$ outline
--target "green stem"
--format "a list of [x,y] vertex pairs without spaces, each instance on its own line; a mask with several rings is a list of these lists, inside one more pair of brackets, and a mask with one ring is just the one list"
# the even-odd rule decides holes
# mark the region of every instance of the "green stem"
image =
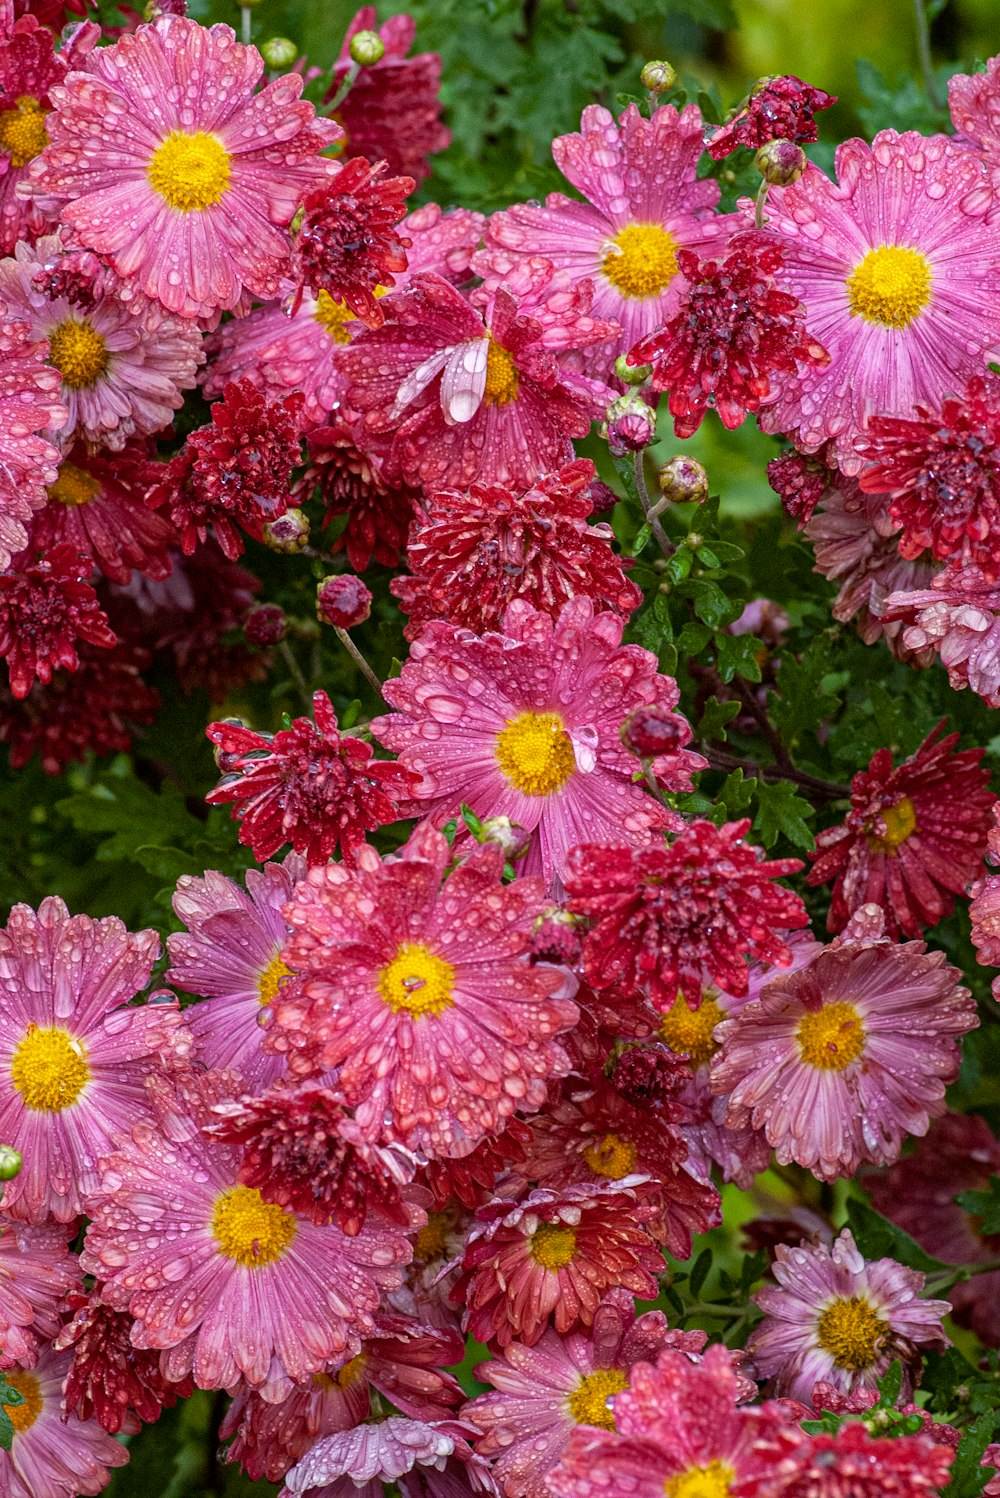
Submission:
[[646,523],[650,526],[651,531],[664,558],[669,560],[675,549],[659,521],[657,508],[651,500],[645,480],[644,459],[643,450],[633,454],[633,470],[636,487]]
[[335,632],[350,656],[378,696],[382,698],[382,684],[345,629],[336,626]]
[[762,229],[765,224],[764,212],[769,186],[768,180],[762,179],[755,201],[755,229]]
[[943,109],[943,102],[940,95],[934,70],[930,41],[930,31],[925,0],[914,0],[918,56],[925,89],[932,106],[938,110]]
[[361,66],[353,61],[341,85],[333,99],[328,106],[326,112],[328,116],[332,116],[337,108],[341,105],[360,74]]
[[311,712],[313,706],[312,697],[307,683],[296,658],[287,642],[283,640],[278,644],[278,649],[287,667],[307,712]]

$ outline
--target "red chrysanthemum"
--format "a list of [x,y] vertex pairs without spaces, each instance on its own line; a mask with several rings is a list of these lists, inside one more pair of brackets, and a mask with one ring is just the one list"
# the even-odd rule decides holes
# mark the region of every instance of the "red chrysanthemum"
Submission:
[[333,179],[304,198],[302,222],[294,244],[292,275],[298,287],[317,297],[322,290],[373,329],[383,326],[384,317],[375,293],[377,287],[390,288],[395,285],[395,274],[406,270],[410,237],[396,233],[396,227],[406,215],[406,199],[416,186],[412,177],[385,177],[386,162],[371,163],[362,156],[349,159]]
[[786,512],[801,526],[810,520],[817,505],[822,498],[831,480],[831,471],[823,461],[821,455],[804,455],[792,449],[767,463],[767,477],[771,488],[779,497]]
[[982,870],[994,801],[987,770],[982,767],[983,748],[954,752],[959,733],[940,738],[943,721],[912,756],[894,769],[890,748],[878,749],[867,769],[853,776],[851,794],[852,810],[844,822],[819,834],[807,882],[815,887],[835,879],[827,925],[829,931],[841,931],[858,908],[873,902],[884,910],[889,933],[917,937],[952,911],[955,894],[962,894]]
[[46,557],[25,553],[14,560],[9,571],[0,576],[0,656],[7,660],[11,691],[17,700],[26,697],[35,679],[47,685],[56,669],[75,671],[79,664],[77,642],[82,640],[99,647],[112,647],[117,640],[88,580],[92,574],[92,564],[69,545],[56,546]]
[[678,437],[690,437],[700,425],[708,408],[715,409],[725,427],[732,429],[741,425],[748,412],[756,412],[770,400],[775,374],[795,375],[800,365],[817,366],[830,362],[824,348],[805,331],[805,306],[793,295],[778,289],[773,277],[783,263],[783,250],[775,238],[749,230],[732,238],[724,258],[699,260],[693,251],[680,249],[676,258],[687,283],[676,313],[663,326],[637,344],[628,355],[630,365],[652,365],[651,388],[669,392],[668,403]]
[[866,433],[855,441],[858,452],[872,464],[858,478],[864,492],[889,496],[888,515],[903,529],[897,543],[902,556],[912,560],[928,549],[937,561],[957,557],[963,565],[976,565],[990,582],[1000,576],[1000,380],[993,376],[971,378],[960,396],[944,396],[939,411],[918,403],[911,418],[876,415],[869,420]]
[[215,722],[208,727],[208,737],[227,757],[227,772],[217,788],[205,798],[212,805],[234,803],[232,816],[240,822],[239,839],[263,863],[288,842],[312,864],[325,863],[338,846],[349,861],[365,840],[365,833],[397,819],[396,801],[411,793],[412,777],[394,762],[374,761],[372,747],[356,737],[341,736],[335,712],[326,693],[318,690],[313,697],[315,724],[302,716],[274,735],[258,733],[237,722]]
[[742,842],[751,824],[747,819],[717,827],[701,819],[693,823],[669,845],[642,848],[589,844],[571,850],[565,879],[571,911],[593,922],[584,947],[584,975],[597,988],[624,984],[633,992],[646,988],[654,1005],[668,1013],[680,989],[691,1008],[699,1008],[706,973],[727,992],[740,997],[748,991],[747,957],[787,967],[792,955],[779,933],[808,925],[808,916],[799,896],[774,882],[803,868],[798,859],[765,860],[760,849]]
[[395,568],[405,545],[408,527],[414,512],[416,492],[402,485],[391,485],[383,476],[381,463],[357,446],[357,434],[340,413],[331,413],[330,424],[316,429],[307,435],[308,466],[296,485],[296,497],[302,500],[310,496],[316,487],[326,508],[325,525],[346,514],[346,524],[329,548],[335,553],[344,550],[354,571],[363,572],[373,560],[384,567]]
[[501,1132],[486,1137],[468,1154],[460,1159],[444,1159],[428,1161],[421,1178],[431,1191],[438,1210],[454,1200],[472,1212],[492,1197],[497,1179],[514,1166],[521,1165],[526,1160],[532,1136],[530,1127],[522,1120],[513,1115]]
[[816,1433],[801,1469],[780,1487],[780,1498],[933,1498],[945,1488],[954,1455],[952,1449],[923,1435],[873,1438],[862,1422],[848,1421],[834,1434]]
[[65,1384],[65,1410],[85,1421],[93,1417],[109,1434],[133,1430],[135,1417],[148,1423],[157,1420],[161,1412],[194,1392],[194,1380],[189,1376],[174,1384],[161,1373],[159,1351],[135,1347],[130,1339],[134,1321],[129,1312],[114,1310],[103,1302],[99,1286],[88,1294],[75,1293],[67,1297],[67,1306],[74,1314],[52,1344],[56,1350],[74,1349],[74,1355]]
[[758,82],[745,105],[736,116],[713,134],[707,144],[707,152],[715,160],[723,159],[740,147],[756,150],[773,140],[784,140],[810,144],[819,138],[814,113],[835,105],[838,99],[792,75],[766,77]]
[[172,568],[168,552],[175,539],[174,529],[164,517],[151,511],[143,504],[149,460],[141,450],[130,446],[110,456],[92,453],[78,442],[61,465],[55,483],[48,487],[48,503],[35,517],[32,530],[33,546],[44,553],[63,542],[90,559],[110,580],[127,585],[135,569],[156,580],[168,577]]
[[520,597],[539,609],[556,612],[575,595],[592,597],[596,607],[628,617],[641,601],[641,590],[624,575],[625,564],[611,549],[613,534],[608,524],[587,525],[594,506],[591,491],[595,476],[594,464],[582,458],[536,480],[526,492],[516,494],[504,487],[474,484],[469,492],[445,490],[431,494],[423,510],[417,513],[406,548],[410,575],[395,579],[390,587],[411,619],[404,632],[412,639],[426,620],[438,618],[480,633],[499,628],[507,604]]
[[18,183],[27,178],[28,164],[49,144],[45,120],[50,108],[49,90],[65,76],[68,57],[55,53],[53,34],[31,14],[17,19],[9,33],[0,35],[0,255],[12,255],[18,242],[33,242],[52,222],[52,214],[17,194]]

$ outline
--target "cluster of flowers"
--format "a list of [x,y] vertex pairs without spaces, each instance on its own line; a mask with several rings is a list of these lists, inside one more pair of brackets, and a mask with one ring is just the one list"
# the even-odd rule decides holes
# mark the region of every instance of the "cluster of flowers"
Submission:
[[[885,133],[841,146],[834,183],[800,153],[829,97],[793,79],[771,80],[714,135],[693,105],[590,109],[552,152],[576,194],[483,215],[406,202],[442,145],[435,58],[407,58],[413,25],[358,14],[319,115],[294,71],[268,78],[258,50],[169,8],[111,38],[86,21],[64,32],[0,11],[0,650],[8,669],[0,726],[16,766],[37,751],[50,772],[88,750],[124,748],[157,708],[140,672],[166,654],[184,683],[221,690],[264,670],[281,611],[251,608],[257,581],[238,562],[249,540],[301,549],[317,496],[349,566],[320,587],[320,616],[343,633],[367,615],[367,564],[392,565],[410,653],[370,725],[344,731],[329,697],[273,735],[225,719],[209,727],[223,777],[208,801],[229,806],[258,865],[241,885],[215,871],[179,880],[163,987],[149,993],[160,938],[45,902],[16,907],[0,937],[0,1138],[19,1158],[0,1208],[0,1362],[13,1438],[0,1457],[0,1493],[19,1498],[96,1494],[128,1454],[120,1439],[196,1388],[227,1391],[226,1458],[294,1495],[549,1498],[923,1498],[946,1483],[959,1432],[903,1403],[904,1433],[877,1434],[878,1379],[899,1362],[905,1402],[949,1312],[1000,1344],[995,1274],[925,1299],[923,1276],[813,1222],[785,1224],[749,1343],[735,1353],[634,1304],[657,1298],[666,1261],[720,1221],[720,1182],[748,1186],[774,1155],[828,1183],[873,1167],[872,1196],[941,1258],[968,1266],[992,1254],[952,1196],[1000,1166],[1000,1145],[982,1120],[944,1111],[977,1010],[958,970],[923,937],[977,881],[971,915],[982,961],[1000,965],[1000,836],[981,754],[938,732],[900,766],[882,749],[852,784],[850,814],[824,835],[807,881],[833,885],[828,944],[810,935],[793,859],[767,860],[742,823],[686,817],[674,806],[703,768],[673,680],[623,631],[642,598],[599,515],[612,498],[572,445],[602,419],[615,453],[648,447],[660,392],[684,435],[712,408],[730,426],[748,414],[795,444],[772,476],[842,589],[836,610],[918,663],[938,649],[954,681],[1000,705],[996,457],[1000,399],[987,363],[1000,339],[1000,65],[952,84],[955,137]],[[766,193],[729,215],[699,167],[708,153],[759,148]],[[198,384],[211,416],[171,452],[170,422]],[[453,1373],[470,1336],[490,1351],[470,1400]],[[407,819],[417,823],[397,852],[382,857],[368,835]],[[840,1430],[813,1429],[818,1411],[842,1414]]]

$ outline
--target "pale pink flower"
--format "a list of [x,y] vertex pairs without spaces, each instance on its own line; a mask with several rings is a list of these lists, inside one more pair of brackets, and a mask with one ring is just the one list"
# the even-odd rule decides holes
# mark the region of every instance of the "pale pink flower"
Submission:
[[287,1475],[284,1494],[338,1495],[357,1494],[357,1498],[382,1497],[384,1483],[396,1482],[418,1465],[442,1470],[455,1449],[455,1438],[431,1425],[399,1416],[391,1416],[381,1423],[356,1425],[353,1429],[321,1438]]
[[66,422],[67,412],[59,397],[60,379],[58,372],[45,362],[48,350],[44,342],[32,340],[29,324],[9,317],[0,309],[0,567],[6,568],[12,555],[26,547],[32,513],[45,505],[47,485],[56,482],[60,452],[38,433]]
[[47,1350],[30,1371],[20,1368],[6,1371],[3,1376],[24,1398],[20,1405],[3,1406],[15,1429],[10,1451],[0,1450],[0,1493],[5,1498],[75,1498],[99,1494],[110,1481],[110,1469],[122,1466],[129,1460],[126,1448],[105,1432],[96,1420],[65,1419],[62,1387],[72,1362],[72,1353],[55,1354]]
[[948,674],[950,684],[955,691],[969,687],[991,707],[1000,707],[1000,583],[986,579],[977,567],[947,568],[933,576],[929,587],[905,588],[891,593],[880,605],[881,618],[900,627],[902,641],[906,649],[923,658],[937,653]]
[[63,1297],[80,1283],[81,1275],[77,1259],[69,1252],[67,1227],[54,1222],[33,1226],[10,1220],[0,1212],[0,1368],[16,1364],[25,1369],[34,1365],[41,1345],[52,1340],[61,1327],[60,1309]]

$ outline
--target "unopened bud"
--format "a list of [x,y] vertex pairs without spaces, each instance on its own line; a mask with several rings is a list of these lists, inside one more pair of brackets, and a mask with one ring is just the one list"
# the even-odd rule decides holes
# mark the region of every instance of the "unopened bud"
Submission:
[[274,551],[286,554],[294,554],[300,552],[309,542],[309,522],[302,510],[293,508],[280,517],[265,524],[263,528],[263,539],[265,544]]
[[669,92],[673,87],[676,81],[676,71],[668,61],[654,60],[645,64],[640,74],[640,80],[643,86],[650,92],[656,94]]
[[248,615],[244,623],[244,634],[249,643],[258,647],[268,647],[279,643],[287,634],[287,622],[284,612],[279,605],[265,603],[254,607]]
[[9,1145],[0,1145],[0,1181],[9,1181],[13,1179],[21,1172],[23,1160],[21,1153]]
[[361,66],[370,66],[376,64],[384,57],[385,51],[384,43],[376,32],[369,30],[360,30],[352,37],[349,46],[349,54],[353,62]]
[[316,611],[318,620],[335,628],[348,629],[360,624],[370,616],[372,597],[370,590],[356,575],[350,573],[328,576],[317,585],[316,598]]
[[652,371],[652,365],[631,366],[627,361],[628,355],[618,355],[613,369],[617,378],[623,383],[630,386],[640,386],[647,380]]
[[756,152],[755,164],[762,177],[769,185],[784,186],[792,184],[801,177],[808,163],[805,153],[799,145],[787,140],[775,140],[767,143]]
[[678,1095],[688,1076],[687,1063],[661,1043],[654,1042],[649,1044],[626,1046],[614,1060],[610,1074],[611,1085],[625,1100],[646,1111],[671,1114],[676,1107]]
[[290,68],[298,56],[298,49],[296,43],[287,37],[274,37],[261,44],[260,51],[268,68],[275,70],[284,70]]
[[634,710],[625,720],[620,731],[621,740],[626,749],[641,759],[651,759],[661,756],[675,753],[690,741],[690,729],[684,718],[664,707],[656,705],[647,705]]
[[524,855],[531,840],[531,833],[508,817],[504,816],[494,816],[483,821],[481,829],[483,842],[492,842],[500,845],[507,861],[512,863]]
[[658,483],[662,496],[671,503],[702,503],[708,496],[709,490],[708,477],[705,469],[699,461],[678,454],[661,467],[658,474]]
[[607,438],[612,455],[620,456],[647,448],[656,438],[656,427],[655,414],[645,400],[633,390],[614,400],[607,409],[605,422],[600,431]]
[[532,934],[532,960],[554,963],[573,968],[580,959],[582,948],[578,919],[569,912],[557,907],[545,911],[536,919]]

